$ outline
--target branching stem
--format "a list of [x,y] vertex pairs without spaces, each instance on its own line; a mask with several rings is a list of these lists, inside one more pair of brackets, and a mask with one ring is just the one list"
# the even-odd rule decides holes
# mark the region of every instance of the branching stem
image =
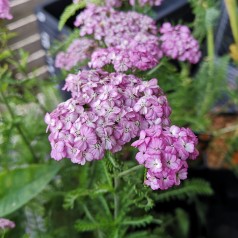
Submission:
[[118,174],[117,177],[119,178],[127,175],[130,174],[130,173],[140,169],[144,167],[143,165],[139,165],[135,166],[129,169]]

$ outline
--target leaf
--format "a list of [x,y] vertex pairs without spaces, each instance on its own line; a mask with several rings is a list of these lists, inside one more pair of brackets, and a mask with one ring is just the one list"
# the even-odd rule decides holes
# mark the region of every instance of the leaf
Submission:
[[88,231],[101,230],[111,228],[115,227],[114,226],[113,220],[107,220],[103,219],[99,222],[96,221],[94,222],[86,220],[77,220],[75,224],[75,227],[77,231],[83,232]]
[[62,15],[61,15],[58,27],[59,30],[63,30],[62,29],[67,21],[70,17],[75,15],[78,10],[84,8],[86,5],[85,1],[81,1],[77,4],[75,4],[73,3],[67,7],[65,9]]
[[127,238],[146,238],[144,237],[149,238],[158,238],[159,236],[155,234],[153,235],[154,234],[149,234],[149,232],[147,231],[139,231],[128,235]]
[[130,218],[128,221],[128,219],[122,222],[123,225],[131,226],[136,227],[144,227],[149,224],[153,222],[153,216],[149,215],[148,216],[142,217],[138,219],[136,219]]
[[76,201],[78,199],[88,196],[92,198],[96,198],[100,196],[101,194],[108,193],[113,191],[111,187],[107,185],[102,184],[98,184],[96,188],[92,189],[92,190],[84,188],[80,188],[72,191],[66,194],[63,207],[66,209],[73,209]]
[[11,56],[11,51],[7,49],[1,52],[0,53],[0,60],[3,60]]
[[156,200],[159,201],[168,201],[172,199],[183,199],[187,197],[192,197],[190,196],[198,195],[209,196],[213,194],[213,191],[209,183],[208,182],[201,179],[192,179],[194,180],[186,181],[183,185],[183,186],[168,190],[162,192],[156,196]]
[[1,189],[0,208],[0,217],[3,217],[15,211],[21,207],[33,198],[43,190],[48,183],[49,183],[59,170],[61,166],[55,164],[53,165],[31,165],[25,168],[19,168],[9,171],[5,171],[0,174],[0,185]]
[[185,238],[189,237],[189,232],[190,222],[188,214],[182,209],[181,208],[177,208],[175,212],[176,214],[178,228],[177,226],[176,231],[179,235],[176,237],[181,237]]
[[96,230],[100,228],[100,225],[98,223],[94,223],[89,221],[82,220],[78,220],[75,225],[76,230],[82,232],[88,231],[92,231]]

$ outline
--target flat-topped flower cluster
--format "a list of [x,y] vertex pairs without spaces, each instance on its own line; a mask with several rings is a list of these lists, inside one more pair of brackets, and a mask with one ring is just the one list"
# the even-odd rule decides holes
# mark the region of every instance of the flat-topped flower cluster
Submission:
[[142,164],[148,169],[147,172],[145,184],[149,185],[153,190],[160,189],[167,189],[175,185],[179,185],[181,180],[187,179],[187,171],[188,165],[186,161],[188,159],[194,159],[198,156],[198,152],[195,147],[198,142],[196,137],[193,133],[189,128],[180,128],[174,125],[170,127],[153,126],[148,129],[141,131],[139,140],[135,141],[131,146],[137,147],[139,151],[136,156],[136,160],[141,164]]
[[199,47],[198,41],[194,39],[188,27],[183,25],[178,25],[173,27],[170,23],[166,22],[168,23],[164,23],[160,29],[161,36],[160,38],[161,44],[161,48],[164,54],[165,55],[173,59],[176,59],[180,61],[187,61],[193,64],[197,64],[201,57],[201,53]]
[[75,39],[68,48],[66,52],[59,52],[56,57],[55,62],[55,66],[62,69],[69,70],[80,62],[83,62],[89,58],[90,58],[93,51],[97,46],[94,40],[86,38],[83,38],[79,39]]
[[51,133],[49,137],[52,147],[52,158],[59,160],[65,157],[70,158],[73,163],[83,164],[87,161],[102,159],[106,149],[114,153],[121,150],[123,145],[129,142],[134,138],[139,135],[140,131],[154,125],[168,126],[170,123],[169,118],[171,111],[166,98],[159,86],[156,79],[145,82],[133,75],[127,75],[119,73],[109,73],[101,70],[93,71],[88,71],[84,70],[75,75],[71,74],[67,77],[65,86],[64,88],[72,93],[72,98],[67,101],[62,103],[50,114],[46,115],[45,120]]

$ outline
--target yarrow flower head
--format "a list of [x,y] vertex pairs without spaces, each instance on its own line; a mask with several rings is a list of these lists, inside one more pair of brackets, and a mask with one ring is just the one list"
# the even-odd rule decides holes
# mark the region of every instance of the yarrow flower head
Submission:
[[90,71],[82,70],[77,75],[71,74],[66,78],[66,83],[64,89],[72,93],[72,98],[67,101],[60,104],[53,112],[49,113],[45,116],[45,121],[48,125],[50,132],[49,138],[52,148],[51,157],[56,160],[60,160],[65,157],[69,158],[73,163],[84,164],[88,161],[102,159],[106,150],[113,152],[120,151],[124,145],[140,134],[140,131],[148,128],[154,125],[169,126],[170,123],[169,118],[171,111],[166,98],[159,86],[156,79],[145,82],[133,75],[127,75],[120,73],[110,73],[100,70]]
[[75,22],[75,26],[80,26],[80,32],[81,36],[89,35],[93,35],[95,40],[104,41],[106,48],[102,48],[94,51],[89,66],[95,69],[102,69],[105,65],[112,64],[116,72],[124,72],[130,69],[133,70],[140,70],[142,71],[150,69],[156,66],[163,55],[159,43],[159,37],[157,36],[158,30],[155,21],[149,17],[132,11],[124,12],[117,11],[109,7],[100,7],[90,4],[86,10],[79,14]]
[[167,22],[168,23],[164,23],[160,29],[161,37],[160,36],[161,45],[161,49],[165,55],[172,58],[172,59],[176,59],[180,61],[187,61],[193,64],[199,63],[198,62],[201,57],[201,53],[199,49],[199,44],[197,40],[192,36],[190,31],[188,27],[183,25],[172,26],[171,24]]
[[[138,2],[140,6],[150,5],[151,6],[160,6],[163,1],[164,0],[139,0]],[[136,3],[136,0],[129,0],[129,2],[133,7]]]
[[62,69],[69,70],[71,69],[79,63],[83,63],[85,60],[90,59],[92,53],[95,48],[97,47],[95,41],[90,39],[84,38],[80,38],[82,39],[77,39],[72,42],[68,48],[66,52],[59,52],[56,57],[55,64],[56,67]]
[[136,141],[131,145],[139,149],[139,151],[136,156],[136,160],[137,160],[139,164],[143,164],[147,169],[147,174],[145,184],[149,186],[154,190],[160,189],[163,190],[167,189],[175,185],[179,185],[181,180],[187,179],[187,170],[188,166],[187,161],[189,159],[194,159],[198,156],[198,152],[195,146],[197,145],[198,141],[196,137],[190,129],[182,128],[176,127],[178,126],[163,127],[160,125],[156,125],[140,132],[140,139]]
[[[141,6],[149,5],[152,6],[157,6],[161,5],[161,4],[163,0],[139,0],[138,3]],[[103,1],[106,6],[113,7],[117,8],[122,6],[122,2],[124,1],[120,0],[106,0],[104,1]],[[129,4],[133,6],[136,5],[136,1],[134,0],[129,0]],[[76,4],[80,2],[80,0],[74,0],[72,1]],[[90,2],[93,3],[93,1]]]
[[157,29],[155,21],[151,18],[145,15],[140,14],[132,11],[126,12],[117,11],[112,8],[108,7],[101,7],[91,4],[81,13],[77,17],[75,22],[75,26],[80,27],[80,36],[93,35],[95,40],[103,40],[107,47],[123,45],[129,40],[133,39],[138,33],[143,34],[148,34],[157,35]]
[[114,66],[115,71],[119,72],[123,72],[129,69],[135,70],[135,69],[143,71],[150,69],[154,67],[158,64],[160,58],[164,55],[160,49],[159,44],[158,37],[153,35],[148,35],[138,34],[135,38],[127,41],[125,45],[121,45],[116,47],[110,47],[105,49],[101,49],[97,50],[92,54],[91,61],[89,64],[90,67],[97,69],[102,68],[106,65],[110,65],[110,64]]
[[3,229],[13,229],[15,227],[15,223],[9,220],[4,218],[0,218],[0,230]]
[[9,1],[7,0],[1,0],[0,3],[0,19],[7,19],[9,20],[13,18],[11,14],[10,13]]

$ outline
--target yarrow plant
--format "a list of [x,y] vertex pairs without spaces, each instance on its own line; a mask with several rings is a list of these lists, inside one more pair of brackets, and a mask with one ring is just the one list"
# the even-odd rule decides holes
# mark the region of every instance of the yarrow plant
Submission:
[[[192,36],[190,31],[186,26],[178,25],[174,27],[169,23],[164,23],[159,31],[153,18],[132,11],[124,12],[118,11],[109,6],[97,6],[93,4],[89,4],[86,9],[76,17],[75,26],[80,28],[80,35],[85,38],[75,40],[65,54],[61,52],[57,57],[56,64],[60,67],[70,68],[76,64],[77,57],[82,59],[91,58],[88,65],[95,70],[83,70],[76,74],[69,74],[63,89],[71,92],[72,98],[62,103],[52,112],[47,114],[45,118],[50,133],[49,138],[52,148],[51,157],[58,161],[66,157],[74,163],[83,165],[89,161],[102,159],[107,151],[114,153],[121,151],[124,145],[131,143],[134,138],[140,136],[139,140],[131,144],[139,149],[136,160],[147,169],[145,184],[149,186],[154,190],[158,189],[165,190],[175,185],[179,185],[181,180],[187,179],[187,159],[195,159],[198,154],[196,147],[198,141],[190,129],[180,128],[175,125],[171,126],[170,119],[171,110],[166,97],[155,78],[146,81],[131,74],[121,73],[126,72],[146,71],[158,65],[160,59],[165,55],[169,57],[183,61],[187,60],[191,63],[197,63],[201,55],[198,43]],[[98,45],[90,56],[85,54],[90,46],[90,42],[94,45]],[[140,4],[160,4],[161,1],[139,1]],[[105,66],[113,65],[115,72],[105,72]],[[93,37],[89,40],[84,37]],[[130,1],[131,5],[136,2]]]

